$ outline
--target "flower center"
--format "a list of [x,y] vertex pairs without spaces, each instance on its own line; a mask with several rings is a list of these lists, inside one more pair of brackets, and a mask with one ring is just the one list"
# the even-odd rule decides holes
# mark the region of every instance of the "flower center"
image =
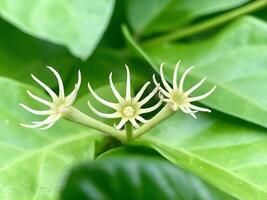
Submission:
[[134,107],[129,105],[130,106],[125,106],[122,110],[123,115],[128,118],[133,117],[135,115],[135,111]]
[[184,95],[184,94],[177,91],[174,91],[171,95],[173,100],[176,104],[181,105],[185,104],[187,101],[187,96]]
[[67,106],[66,108],[65,101],[64,100],[60,100],[56,102],[55,101],[53,108],[54,112],[57,113],[62,113],[67,111]]

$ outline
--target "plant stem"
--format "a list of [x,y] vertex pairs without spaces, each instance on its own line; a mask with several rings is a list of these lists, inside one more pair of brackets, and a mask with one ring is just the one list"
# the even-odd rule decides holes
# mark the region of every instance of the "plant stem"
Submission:
[[255,11],[266,6],[267,6],[267,0],[258,0],[251,3],[236,9],[223,14],[206,21],[202,22],[198,24],[187,27],[183,29],[176,30],[172,32],[166,34],[155,38],[144,42],[142,45],[145,46],[153,45],[158,44],[164,42],[176,40],[181,39],[212,28],[231,20],[241,15]]
[[131,140],[133,135],[133,128],[131,124],[132,123],[127,122],[125,125],[125,128],[127,140]]
[[123,142],[127,141],[126,140],[124,132],[117,130],[114,128],[106,124],[96,120],[90,117],[84,113],[73,107],[71,107],[66,113],[64,117],[68,120],[74,122],[93,128],[106,134],[114,137]]
[[150,123],[145,124],[135,131],[134,130],[132,139],[135,139],[141,136],[148,131],[163,121],[169,117],[174,113],[176,113],[169,107],[171,106],[167,103],[157,115],[152,118],[149,122]]

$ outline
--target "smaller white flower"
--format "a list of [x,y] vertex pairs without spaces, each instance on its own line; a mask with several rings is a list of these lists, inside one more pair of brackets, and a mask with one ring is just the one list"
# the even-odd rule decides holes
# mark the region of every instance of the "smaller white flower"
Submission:
[[[187,69],[183,74],[180,80],[179,85],[177,83],[177,75],[180,62],[181,61],[178,61],[175,67],[174,73],[173,76],[173,88],[171,87],[164,77],[163,69],[164,63],[161,64],[160,69],[160,74],[162,82],[165,88],[160,87],[160,91],[163,95],[165,97],[162,101],[169,103],[171,107],[174,111],[180,109],[185,113],[189,113],[192,117],[196,118],[195,112],[196,114],[198,111],[207,112],[211,112],[209,109],[196,106],[190,103],[193,102],[198,101],[203,99],[207,97],[215,90],[216,86],[214,86],[211,90],[204,94],[200,96],[194,97],[189,97],[189,95],[199,87],[203,84],[202,83],[206,80],[206,77],[205,77],[195,85],[185,92],[183,87],[185,79],[188,73],[194,68],[193,66]],[[153,77],[153,79],[156,85],[158,83],[156,79],[154,75]]]
[[36,115],[48,115],[48,116],[45,120],[41,121],[35,121],[30,125],[24,124],[20,124],[23,126],[29,128],[37,128],[42,127],[41,130],[47,129],[53,126],[72,105],[76,99],[77,93],[80,87],[81,81],[81,74],[79,70],[78,75],[78,81],[75,85],[74,89],[69,95],[65,96],[63,82],[58,72],[51,67],[46,67],[51,70],[56,77],[58,82],[59,88],[59,95],[56,95],[54,91],[49,88],[48,86],[38,79],[33,75],[31,75],[34,80],[45,89],[52,99],[52,102],[50,102],[37,96],[33,94],[29,91],[27,90],[28,95],[37,101],[49,107],[49,109],[47,110],[35,110],[23,104],[19,104],[28,111]]
[[121,129],[128,121],[136,128],[140,127],[137,121],[144,123],[149,122],[139,115],[151,112],[159,108],[162,103],[161,100],[153,106],[148,108],[142,108],[142,106],[148,102],[158,91],[160,85],[157,85],[155,89],[148,95],[144,99],[140,100],[141,97],[148,86],[150,82],[145,83],[143,87],[140,90],[135,97],[131,97],[130,75],[129,68],[125,64],[127,73],[126,88],[126,95],[124,99],[116,89],[112,80],[112,73],[110,73],[109,80],[112,91],[119,103],[113,103],[106,100],[97,95],[92,88],[88,82],[88,87],[90,92],[98,101],[107,106],[114,109],[116,111],[110,114],[104,113],[97,111],[88,100],[88,104],[91,110],[96,114],[101,117],[106,118],[121,118],[120,122],[114,127],[117,129]]

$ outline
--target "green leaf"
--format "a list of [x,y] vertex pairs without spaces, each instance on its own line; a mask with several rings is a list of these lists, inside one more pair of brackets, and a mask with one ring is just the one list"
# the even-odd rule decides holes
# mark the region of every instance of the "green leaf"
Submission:
[[188,115],[183,114],[180,112],[175,114],[167,120],[162,123],[141,138],[139,142],[144,145],[154,148],[165,157],[176,165],[181,167],[199,176],[211,184],[217,187],[227,193],[232,195],[238,199],[249,200],[260,200],[267,199],[267,191],[266,187],[267,183],[267,133],[265,129],[255,126],[240,120],[223,115],[214,113],[210,114],[200,114],[197,121]]
[[1,95],[0,102],[0,149],[1,153],[0,164],[0,199],[11,200],[29,200],[33,199],[38,200],[44,199],[49,200],[55,200],[57,196],[61,180],[67,168],[78,162],[93,159],[95,142],[98,138],[96,131],[73,124],[66,121],[62,120],[49,130],[43,131],[35,129],[27,129],[18,124],[22,122],[36,120],[36,118],[21,108],[18,104],[22,102],[35,108],[38,107],[38,103],[34,102],[26,94],[26,88],[38,95],[42,94],[39,90],[9,79],[0,77],[0,84]]
[[204,183],[193,176],[177,168],[165,160],[153,156],[129,155],[129,152],[124,153],[124,149],[116,150],[109,153],[97,161],[80,165],[73,169],[69,175],[64,186],[61,198],[63,200],[70,200],[77,199],[82,200],[103,199],[127,199],[131,200],[142,199],[153,199],[157,200],[168,199],[176,199],[191,200],[196,199],[215,200],[222,199],[224,200],[232,198],[220,192],[213,190],[205,185]]
[[186,68],[192,65],[197,66],[188,77],[186,81],[186,87],[192,86],[204,76],[208,77],[206,84],[200,87],[196,95],[203,93],[210,89],[214,85],[218,85],[213,95],[201,102],[213,108],[229,114],[265,127],[267,127],[267,100],[266,92],[267,90],[266,84],[267,76],[267,24],[255,18],[248,17],[237,20],[213,37],[203,41],[185,44],[179,44],[173,43],[147,47],[143,50],[133,41],[129,34],[126,33],[127,38],[152,66],[158,71],[161,62],[166,62],[165,73],[168,79],[171,80],[173,71],[175,64],[178,60],[182,59],[182,67],[180,73]]
[[82,59],[86,59],[95,48],[107,26],[113,10],[114,0],[100,0],[96,1],[92,0],[68,1],[61,0],[55,1],[48,0],[44,1],[38,0],[13,0],[15,1],[2,0],[0,3],[0,12],[2,17],[23,31],[38,38],[47,40],[47,41],[66,46],[72,54]]
[[45,66],[49,65],[54,67],[60,71],[61,76],[65,81],[68,76],[74,65],[76,67],[77,60],[69,54],[67,50],[62,47],[57,46],[34,38],[27,35],[18,30],[14,27],[8,24],[2,20],[0,20],[1,37],[0,38],[0,76],[5,76],[21,81],[32,84],[33,81],[30,75],[32,73],[39,77],[40,75],[43,81],[50,82],[50,85],[55,86],[56,84],[56,80],[51,82],[51,75]]
[[129,0],[127,7],[127,16],[131,26],[138,33],[151,34],[151,33],[168,31],[185,25],[191,22],[195,19],[210,14],[223,11],[237,7],[249,1],[250,0],[241,0],[223,1],[203,0],[199,1],[189,0],[145,0],[147,1],[137,0],[133,1]]

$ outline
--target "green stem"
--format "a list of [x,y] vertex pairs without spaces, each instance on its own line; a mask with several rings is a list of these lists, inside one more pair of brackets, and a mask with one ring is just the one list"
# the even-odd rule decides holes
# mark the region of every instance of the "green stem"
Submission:
[[167,34],[163,35],[147,41],[143,43],[143,46],[146,46],[158,44],[163,42],[172,41],[184,38],[193,35],[197,33],[202,32],[217,26],[225,23],[237,17],[257,10],[266,6],[267,6],[267,0],[258,0],[244,6],[228,12],[208,20],[195,25],[190,26],[183,29],[176,30]]
[[166,104],[159,113],[150,120],[149,123],[145,124],[135,131],[133,133],[133,137],[131,138],[135,139],[141,136],[148,131],[166,119],[171,116],[175,112],[171,109],[169,104]]
[[125,125],[125,129],[127,138],[129,140],[131,140],[133,135],[133,128],[131,123],[127,122]]
[[96,120],[90,117],[84,113],[73,107],[71,107],[65,115],[64,117],[68,120],[74,122],[90,127],[102,132],[108,135],[110,135],[114,137],[123,142],[127,141],[126,140],[125,134],[121,131],[117,130],[114,128],[106,124]]

